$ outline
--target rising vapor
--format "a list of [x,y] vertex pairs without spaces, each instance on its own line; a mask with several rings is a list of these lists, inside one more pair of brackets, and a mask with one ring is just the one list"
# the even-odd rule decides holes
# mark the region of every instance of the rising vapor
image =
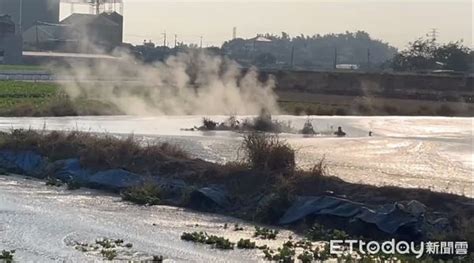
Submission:
[[[277,98],[274,92],[275,81],[271,78],[263,82],[259,80],[256,69],[251,69],[243,73],[237,63],[225,58],[208,54],[202,51],[192,51],[171,56],[165,61],[150,65],[142,63],[129,54],[119,53],[121,59],[116,62],[104,61],[86,65],[76,64],[70,68],[57,70],[58,74],[72,76],[73,81],[63,83],[65,91],[72,98],[91,98],[114,104],[124,113],[132,115],[177,115],[210,114],[217,115],[242,114],[257,114],[263,110],[273,113],[278,113]],[[89,81],[99,79],[101,81]]]

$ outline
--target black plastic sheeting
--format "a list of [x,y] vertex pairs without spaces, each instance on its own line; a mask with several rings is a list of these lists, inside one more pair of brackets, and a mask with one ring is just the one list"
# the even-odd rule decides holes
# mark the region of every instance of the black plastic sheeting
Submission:
[[214,185],[197,189],[191,192],[190,201],[190,207],[199,210],[210,211],[214,211],[218,210],[227,209],[231,206],[231,200],[226,190],[221,186]]
[[415,228],[422,223],[422,219],[400,209],[398,204],[391,204],[383,206],[377,209],[371,209],[361,203],[354,202],[346,199],[329,196],[318,196],[316,197],[301,197],[290,207],[279,221],[279,224],[285,225],[295,223],[309,216],[315,216],[319,215],[332,216],[342,218],[346,218],[349,220],[359,220],[365,223],[374,225],[380,230],[389,234],[395,234],[400,228],[408,226]]

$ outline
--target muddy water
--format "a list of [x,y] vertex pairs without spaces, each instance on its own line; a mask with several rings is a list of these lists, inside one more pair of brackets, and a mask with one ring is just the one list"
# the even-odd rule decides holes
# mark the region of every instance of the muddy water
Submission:
[[[473,118],[399,117],[311,117],[314,126],[320,131],[335,130],[339,125],[347,132],[348,137],[340,138],[317,136],[305,139],[302,135],[281,134],[297,149],[297,161],[299,166],[308,168],[324,156],[332,174],[350,182],[358,182],[377,185],[397,185],[407,187],[421,187],[441,191],[473,196]],[[113,116],[109,117],[36,118],[0,118],[0,129],[23,128],[58,130],[78,130],[96,132],[106,132],[114,134],[130,134],[147,139],[167,141],[181,145],[196,157],[215,162],[235,161],[241,155],[239,150],[241,135],[230,132],[197,132],[181,131],[181,129],[200,125],[202,116],[164,117],[145,117]],[[278,116],[279,120],[291,123],[294,128],[301,129],[308,117]],[[213,116],[213,120],[224,120],[226,116]],[[368,136],[369,131],[373,131],[373,137]]]

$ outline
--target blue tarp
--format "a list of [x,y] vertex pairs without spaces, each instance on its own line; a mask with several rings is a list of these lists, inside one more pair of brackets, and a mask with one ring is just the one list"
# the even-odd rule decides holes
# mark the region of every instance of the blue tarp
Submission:
[[100,188],[105,188],[113,190],[119,190],[128,188],[136,186],[143,184],[143,178],[136,174],[131,173],[127,171],[119,169],[115,169],[111,170],[103,171],[91,175],[88,179],[88,184],[93,185]]
[[399,207],[395,204],[388,205],[376,210],[368,208],[368,207],[361,203],[353,202],[349,200],[341,198],[329,196],[320,196],[316,197],[304,197],[300,198],[290,207],[279,221],[280,224],[284,225],[293,223],[312,215],[322,215],[335,216],[343,218],[347,218],[350,220],[357,219],[369,224],[374,224],[382,231],[389,234],[395,234],[401,227],[419,223],[419,219],[408,213],[398,208]]
[[28,175],[38,175],[42,169],[46,166],[46,163],[41,156],[31,151],[16,151],[2,150],[0,153],[0,167],[10,172],[21,173]]

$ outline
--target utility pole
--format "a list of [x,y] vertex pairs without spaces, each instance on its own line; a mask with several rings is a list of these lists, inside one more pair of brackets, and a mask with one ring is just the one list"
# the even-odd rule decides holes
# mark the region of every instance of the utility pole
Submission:
[[101,6],[100,0],[96,0],[96,15],[99,15],[100,13],[100,4]]
[[166,31],[163,33],[162,34],[164,37],[163,43],[163,47],[166,47],[167,45],[167,36]]
[[237,35],[237,28],[235,27],[233,27],[233,40],[236,39]]
[[370,69],[371,65],[371,57],[370,48],[368,48],[367,51],[367,69]]
[[178,47],[177,46],[177,34],[175,34],[174,37],[174,48]]
[[203,36],[200,36],[200,47],[202,50],[203,40]]
[[333,67],[335,71],[337,69],[337,65],[338,51],[337,47],[336,46],[334,49],[334,60],[333,64],[334,62]]
[[293,44],[291,52],[291,65],[290,63],[292,70],[294,67],[294,58],[295,48]]
[[428,34],[431,38],[431,39],[434,44],[437,40],[438,35],[438,31],[437,28],[432,28],[429,34]]
[[22,35],[23,31],[22,33],[23,28],[22,30],[23,16],[23,0],[20,0],[19,5],[20,5],[19,16],[19,34]]

